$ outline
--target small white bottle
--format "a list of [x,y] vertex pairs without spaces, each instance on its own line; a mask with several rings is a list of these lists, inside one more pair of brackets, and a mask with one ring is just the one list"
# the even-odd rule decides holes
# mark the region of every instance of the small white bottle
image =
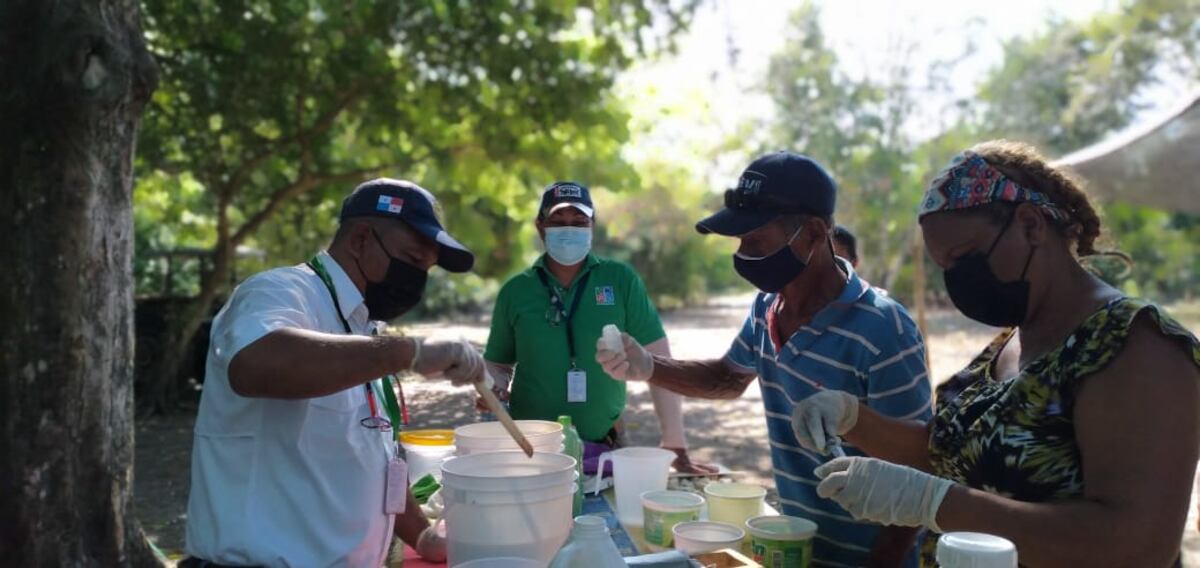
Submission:
[[566,545],[560,549],[551,562],[548,568],[626,568],[627,566],[615,544],[611,539],[604,518],[592,515],[581,515],[574,519],[575,523]]
[[1001,537],[982,533],[966,532],[951,532],[941,536],[937,543],[936,560],[940,568],[1018,568],[1017,550],[1012,542]]

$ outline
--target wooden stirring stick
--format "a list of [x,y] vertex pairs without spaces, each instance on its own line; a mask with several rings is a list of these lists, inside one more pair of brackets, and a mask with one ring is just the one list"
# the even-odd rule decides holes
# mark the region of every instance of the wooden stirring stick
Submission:
[[534,451],[531,444],[520,430],[493,391],[486,385],[494,382],[490,380],[474,382],[475,388],[489,410],[496,416],[498,420],[513,439],[520,447],[528,457],[532,458]]

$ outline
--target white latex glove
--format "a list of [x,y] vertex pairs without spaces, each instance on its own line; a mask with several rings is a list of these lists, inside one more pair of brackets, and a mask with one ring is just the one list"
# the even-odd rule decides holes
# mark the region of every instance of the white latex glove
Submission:
[[422,531],[418,538],[415,548],[415,550],[420,557],[427,561],[437,563],[445,562],[447,557],[447,546],[446,539],[438,533],[436,524],[428,527]]
[[950,480],[934,476],[909,467],[893,464],[879,459],[862,457],[846,457],[833,460],[814,469],[815,475],[822,480],[817,488],[818,496],[836,501],[855,518],[886,525],[923,526],[942,532],[936,523],[936,514],[947,492],[955,483]]
[[455,386],[467,385],[484,380],[486,388],[491,388],[490,377],[485,371],[486,367],[483,357],[475,348],[465,341],[450,341],[424,342],[417,351],[411,368],[413,372],[429,377],[443,376]]
[[857,422],[859,402],[856,397],[844,391],[830,390],[823,390],[802,400],[795,405],[791,418],[793,431],[798,443],[804,448],[824,455],[828,450],[827,443],[832,437],[841,436],[850,431]]
[[624,348],[622,352],[616,352],[609,349],[603,337],[598,339],[597,344],[596,360],[608,374],[614,379],[622,381],[647,381],[652,376],[654,367],[653,356],[629,334],[623,332],[621,336]]

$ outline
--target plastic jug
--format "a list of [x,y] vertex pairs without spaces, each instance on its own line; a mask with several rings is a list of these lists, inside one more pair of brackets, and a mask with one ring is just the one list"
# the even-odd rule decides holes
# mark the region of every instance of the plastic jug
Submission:
[[575,518],[575,524],[568,542],[554,557],[548,568],[625,568],[626,564],[612,539],[604,519],[598,516],[584,515]]
[[577,490],[574,496],[573,509],[573,516],[579,516],[582,512],[582,506],[584,498],[583,477],[583,443],[572,423],[570,415],[559,415],[557,422],[563,426],[564,439],[563,443],[564,449],[563,453],[576,459],[577,463],[576,470],[578,475]]
[[[666,449],[649,447],[628,447],[600,454],[597,472],[604,472],[605,463],[611,459],[613,468],[618,517],[622,525],[643,526],[643,517],[641,495],[645,491],[666,490],[670,466],[676,457],[674,453]],[[594,492],[599,492],[601,476],[597,474]]]

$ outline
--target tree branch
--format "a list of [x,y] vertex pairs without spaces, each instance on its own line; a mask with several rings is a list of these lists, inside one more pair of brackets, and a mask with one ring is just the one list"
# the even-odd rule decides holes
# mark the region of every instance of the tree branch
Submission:
[[290,144],[299,142],[302,146],[305,141],[328,130],[343,111],[363,96],[365,92],[365,84],[360,83],[351,87],[342,98],[338,101],[324,114],[318,117],[312,128],[306,131],[298,129],[292,136],[281,138],[272,144],[264,145],[262,150],[249,158],[240,165],[226,183],[222,184],[218,189],[218,193],[231,195],[234,190],[244,184],[247,177],[264,162],[277,154]]
[[372,167],[325,175],[310,175],[280,188],[271,194],[265,206],[240,226],[230,239],[230,246],[235,247],[239,245],[273,215],[277,212],[284,203],[322,184],[361,180],[399,166],[397,164]]

